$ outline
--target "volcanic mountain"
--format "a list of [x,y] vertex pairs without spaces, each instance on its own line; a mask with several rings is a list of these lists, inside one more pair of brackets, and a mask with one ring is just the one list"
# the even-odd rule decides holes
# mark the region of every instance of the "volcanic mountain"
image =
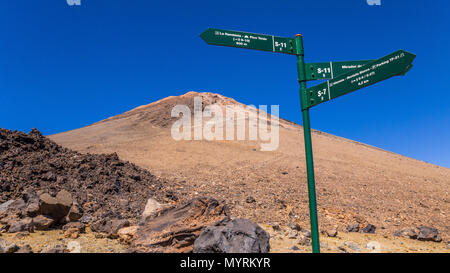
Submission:
[[[261,141],[217,140],[175,140],[171,133],[172,124],[180,118],[170,116],[175,105],[186,105],[190,110],[194,110],[194,97],[201,97],[203,102],[202,109],[209,105],[215,105],[225,110],[248,111],[245,121],[258,112],[220,94],[189,92],[181,96],[170,97],[142,106],[83,128],[50,136],[56,143],[82,153],[117,153],[121,159],[129,161],[176,185],[178,191],[183,193],[186,199],[197,196],[209,196],[226,202],[230,207],[233,216],[247,218],[260,223],[287,223],[295,221],[307,228],[309,219],[306,175],[302,127],[286,120],[279,119],[279,147],[272,151],[260,151]],[[419,161],[350,140],[313,130],[312,134],[318,199],[319,223],[321,229],[333,227],[344,229],[349,224],[358,223],[362,225],[369,223],[377,226],[377,233],[392,233],[397,230],[424,225],[438,228],[443,238],[450,239],[449,215],[450,211],[450,169]],[[246,121],[246,134],[248,137],[250,125]],[[270,125],[273,118],[269,115],[267,119]],[[192,131],[196,125],[192,122]]]

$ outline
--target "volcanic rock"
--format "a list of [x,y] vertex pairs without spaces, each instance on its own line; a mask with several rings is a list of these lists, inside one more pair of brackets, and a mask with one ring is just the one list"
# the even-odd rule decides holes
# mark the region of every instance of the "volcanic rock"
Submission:
[[[139,218],[149,196],[160,202],[164,202],[170,199],[176,199],[177,192],[173,191],[168,184],[146,171],[128,162],[121,161],[116,154],[103,155],[81,154],[62,147],[42,135],[38,130],[34,129],[28,134],[22,132],[0,129],[0,197],[0,215],[12,205],[21,209],[22,214],[31,217],[35,217],[39,214],[47,215],[62,223],[67,215],[70,221],[78,221],[81,214],[88,214],[93,220],[99,219],[107,212],[111,212],[123,218]],[[120,199],[130,201],[128,206],[120,206]],[[40,214],[36,210],[36,203],[40,203]],[[81,211],[85,206],[89,211]],[[71,207],[72,203],[80,205]],[[27,204],[27,208],[21,208]]]
[[19,248],[18,246],[5,240],[0,238],[0,253],[13,253],[20,249]]
[[23,253],[21,254],[29,253],[33,253],[32,249],[30,245],[24,245],[26,246],[22,246],[14,253]]
[[374,225],[370,224],[367,225],[367,226],[363,228],[362,232],[364,233],[368,233],[372,234],[375,233],[376,227]]
[[152,198],[149,198],[147,201],[146,205],[142,214],[142,220],[145,221],[148,217],[152,217],[156,215],[157,212],[162,206],[159,202]]
[[25,231],[34,232],[34,228],[33,219],[29,217],[26,218],[12,223],[11,223],[9,229],[8,227],[8,232],[11,233],[13,233]]
[[218,226],[206,227],[195,241],[193,251],[195,253],[268,253],[270,249],[269,241],[270,237],[260,226],[246,219],[237,218],[229,222],[224,226]]
[[205,227],[219,225],[229,220],[228,208],[223,204],[212,198],[195,198],[179,206],[175,206],[159,211],[158,216],[146,220],[144,224],[140,226],[136,234],[136,239],[132,242],[131,249],[132,252],[148,252],[183,253],[192,252],[194,242]]
[[67,231],[69,229],[75,229],[80,233],[84,233],[85,231],[85,225],[83,223],[79,222],[71,222],[69,223],[68,223],[62,227],[63,231]]
[[411,229],[405,229],[396,231],[394,234],[394,236],[399,237],[404,237],[412,239],[417,239],[418,234],[417,233],[414,228],[409,228]]
[[71,201],[69,202],[70,195],[65,190],[62,194],[59,192],[57,198],[52,197],[49,193],[45,193],[40,196],[40,213],[49,217],[53,218],[56,222],[60,222],[68,213],[70,209],[71,205]]
[[118,232],[121,228],[128,227],[130,224],[128,220],[122,219],[112,219],[114,220],[107,219],[103,219],[91,224],[91,227],[92,231],[97,232],[106,233],[109,238],[114,238],[112,239],[118,238]]

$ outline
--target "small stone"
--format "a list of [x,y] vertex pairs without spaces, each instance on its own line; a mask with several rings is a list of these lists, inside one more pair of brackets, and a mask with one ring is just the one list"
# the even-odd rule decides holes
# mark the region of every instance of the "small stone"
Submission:
[[71,207],[67,216],[69,221],[70,222],[74,222],[78,221],[82,218],[83,214],[81,209],[78,203],[74,202]]
[[373,224],[368,224],[367,226],[363,228],[362,232],[365,233],[374,234],[376,229],[376,226],[372,225]]
[[19,248],[16,244],[8,242],[8,241],[1,239],[0,240],[0,253],[13,253],[19,250]]
[[359,232],[360,226],[359,228],[359,224],[355,223],[357,224],[352,224],[347,226],[347,228],[346,228],[348,232]]
[[66,238],[77,239],[79,236],[79,230],[77,228],[71,227],[72,228],[68,228],[64,233],[64,237]]
[[333,237],[333,238],[337,236],[338,232],[336,229],[329,229],[331,230],[326,230],[325,233],[328,237]]
[[46,230],[51,227],[54,223],[54,221],[53,219],[43,215],[39,215],[33,218],[34,228],[37,230]]
[[394,232],[394,236],[399,237],[404,237],[412,239],[417,239],[418,234],[417,233],[414,229],[410,228],[411,229],[398,230]]
[[441,236],[439,234],[438,230],[435,228],[424,226],[420,226],[419,228],[418,226],[419,232],[419,233],[417,237],[417,240],[424,241],[430,241],[437,242],[441,242],[442,240]]
[[299,234],[300,235],[303,237],[310,238],[311,238],[311,233],[309,230],[305,229],[302,229],[301,227]]
[[67,231],[67,230],[72,228],[77,229],[79,233],[84,233],[85,231],[85,225],[83,223],[79,222],[70,222],[63,226],[63,231]]
[[280,231],[281,229],[278,223],[273,223],[275,224],[271,224],[273,225],[271,226],[274,231]]
[[344,241],[344,245],[348,247],[354,251],[361,251],[361,248],[355,243],[350,241],[346,241],[345,243]]
[[27,245],[20,247],[18,251],[14,253],[23,253],[21,254],[29,253],[33,253],[32,249],[30,245]]
[[155,216],[159,209],[162,208],[163,205],[156,201],[155,199],[149,198],[147,201],[146,205],[142,214],[142,220],[144,221],[151,217]]
[[311,240],[308,238],[304,236],[303,236],[299,238],[298,238],[296,242],[298,245],[307,246],[311,245]]
[[15,235],[14,237],[18,239],[22,239],[30,235],[30,232],[26,231],[22,232],[20,232],[16,234]]
[[292,224],[292,221],[289,225],[289,228],[293,230],[300,231],[303,229],[301,227],[298,223],[294,222]]
[[48,245],[42,249],[40,253],[65,253],[66,251],[66,247],[65,249],[64,245]]
[[338,250],[343,253],[347,253],[348,252],[346,248],[344,246],[340,246],[339,245]]
[[301,250],[296,246],[294,246],[290,249],[296,251]]
[[119,241],[123,243],[130,244],[134,238],[138,229],[138,226],[129,226],[131,227],[126,227],[119,229],[119,231],[117,233],[119,237]]
[[288,234],[288,238],[291,239],[297,239],[298,235],[298,231],[294,230],[291,230]]
[[58,193],[56,198],[52,197],[47,193],[42,194],[39,198],[40,214],[48,216],[52,218],[57,222],[60,222],[68,213],[71,207],[72,203],[71,196],[67,191],[63,190]]

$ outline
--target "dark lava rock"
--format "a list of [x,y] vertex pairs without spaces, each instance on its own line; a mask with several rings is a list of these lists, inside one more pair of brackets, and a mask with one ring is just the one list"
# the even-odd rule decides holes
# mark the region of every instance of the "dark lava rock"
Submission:
[[363,228],[362,232],[365,233],[367,233],[374,234],[376,229],[376,226],[372,225],[373,224],[368,224],[367,226]]
[[104,233],[108,234],[108,237],[113,239],[118,238],[118,234],[117,233],[121,228],[128,227],[130,224],[128,220],[124,219],[115,219],[111,220],[107,219],[103,219],[91,224],[91,227],[92,231],[97,232]]
[[417,240],[424,241],[442,242],[442,239],[437,229],[425,226],[420,226],[419,228],[418,226],[419,233],[417,237]]
[[241,219],[237,218],[229,222],[224,226],[220,226],[206,227],[195,241],[193,251],[195,253],[268,253],[270,249],[269,241],[270,237],[260,226],[246,219]]
[[22,254],[29,253],[33,253],[32,249],[30,245],[26,245],[21,247],[14,253],[24,253]]
[[348,225],[346,228],[347,232],[359,232],[360,227],[359,224],[350,224],[352,225]]
[[[35,204],[43,193],[47,193],[45,200],[50,207],[47,212],[59,218],[66,212],[71,195],[72,201],[78,203],[80,208],[88,207],[89,211],[83,211],[83,215],[88,214],[94,219],[99,219],[107,212],[111,212],[124,218],[138,218],[142,212],[148,198],[153,198],[159,202],[166,203],[170,200],[177,199],[177,192],[174,192],[172,186],[164,181],[157,178],[149,172],[130,163],[119,160],[117,154],[100,155],[82,154],[60,146],[42,135],[38,130],[34,129],[28,134],[22,132],[0,129],[0,204],[12,200],[23,200],[31,209],[21,214],[36,217],[36,207],[30,207],[31,202]],[[56,209],[53,198],[62,190],[66,190],[65,194],[60,194],[58,203],[63,206]],[[74,211],[70,215],[71,221],[78,221],[79,213]],[[121,206],[119,200],[124,199],[129,201],[129,206]],[[10,206],[12,202],[0,205],[0,214],[3,209]],[[36,200],[32,200],[34,195],[36,195]]]

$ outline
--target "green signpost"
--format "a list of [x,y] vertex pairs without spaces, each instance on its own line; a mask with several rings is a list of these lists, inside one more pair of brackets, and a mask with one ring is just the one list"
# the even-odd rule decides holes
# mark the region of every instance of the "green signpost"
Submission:
[[[267,35],[209,28],[199,36],[208,44],[267,51],[296,55],[297,59],[298,80],[300,85],[300,101],[302,113],[308,183],[308,189],[312,242],[312,249],[314,253],[319,253],[320,249],[314,171],[309,110],[313,106],[379,82],[394,76],[404,75],[411,69],[415,54],[400,50],[376,60],[369,60],[338,62],[314,63],[304,63],[304,57],[303,36],[298,34],[292,39]],[[314,80],[326,80],[328,81],[307,89],[306,81]]]

